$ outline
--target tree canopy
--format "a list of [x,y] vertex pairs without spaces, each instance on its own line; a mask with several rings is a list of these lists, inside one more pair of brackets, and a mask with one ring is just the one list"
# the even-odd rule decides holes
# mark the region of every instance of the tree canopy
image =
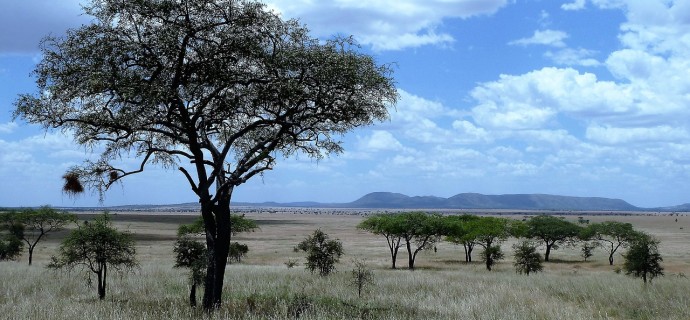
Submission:
[[664,275],[664,268],[660,265],[663,260],[658,250],[659,241],[651,236],[640,232],[632,241],[629,249],[624,255],[625,261],[623,267],[626,273],[634,277],[641,277],[646,285],[648,279],[650,282],[656,277]]
[[24,242],[28,248],[28,264],[31,265],[33,260],[33,252],[38,243],[46,237],[49,233],[61,230],[68,224],[73,223],[77,221],[76,215],[65,212],[47,206],[43,206],[37,209],[33,209],[29,208],[20,210],[16,210],[0,213],[0,224],[4,224],[8,226],[14,226],[14,228],[21,228],[21,231],[12,232],[16,237]]
[[639,236],[639,232],[635,231],[632,225],[633,224],[613,221],[607,221],[599,223],[594,223],[587,226],[582,232],[582,238],[591,239],[598,241],[600,245],[606,249],[609,255],[608,259],[610,265],[614,265],[614,255],[619,248],[625,248],[634,240]]
[[[359,52],[355,41],[344,36],[323,41],[310,36],[308,30],[296,20],[285,20],[259,2],[214,0],[142,0],[138,1],[92,0],[84,5],[85,13],[93,17],[92,23],[67,31],[64,37],[46,37],[41,44],[42,58],[34,71],[37,81],[37,93],[20,95],[16,101],[14,115],[29,122],[72,133],[77,143],[102,151],[99,158],[71,168],[64,176],[66,193],[79,193],[87,189],[98,190],[102,197],[107,189],[127,176],[141,172],[151,165],[178,169],[200,200],[209,254],[203,306],[209,309],[220,307],[230,236],[229,206],[234,188],[274,167],[278,157],[297,153],[316,158],[343,151],[338,136],[358,127],[388,118],[388,107],[396,102],[397,94],[389,67],[377,64],[371,56]],[[132,156],[140,160],[136,166],[128,167],[119,159]]]
[[392,265],[392,269],[396,269],[396,265],[397,255],[400,247],[402,247],[402,236],[397,232],[399,231],[396,227],[395,214],[379,214],[368,217],[358,224],[357,228],[370,232],[374,234],[383,236],[386,240],[390,252]]
[[130,270],[137,267],[135,243],[130,233],[117,231],[112,225],[109,215],[106,213],[89,222],[85,222],[67,236],[60,245],[57,256],[51,257],[51,262],[47,267],[54,268],[66,268],[71,269],[80,267],[89,274],[94,272],[97,276],[99,299],[104,299],[106,294],[108,266],[117,270]]
[[552,250],[557,250],[560,245],[575,241],[580,234],[582,228],[574,223],[558,217],[546,215],[540,215],[533,217],[526,222],[527,229],[526,234],[527,237],[540,240],[544,244],[546,248],[544,256],[544,261],[549,261],[550,254]]

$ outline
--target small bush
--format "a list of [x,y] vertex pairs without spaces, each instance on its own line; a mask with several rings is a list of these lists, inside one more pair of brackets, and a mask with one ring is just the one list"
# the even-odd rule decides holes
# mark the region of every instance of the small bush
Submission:
[[303,251],[307,253],[306,269],[313,273],[318,270],[319,274],[322,276],[326,276],[335,271],[335,263],[339,262],[339,260],[343,253],[342,243],[338,240],[331,240],[328,235],[319,229],[312,234],[313,235],[307,237],[304,241],[300,242],[295,249]]
[[243,257],[245,257],[249,250],[247,245],[236,242],[233,242],[230,244],[228,256],[231,263],[233,262],[237,262],[239,263]]
[[294,267],[299,265],[298,261],[295,259],[287,259],[289,260],[284,263],[288,269],[290,269]]
[[360,298],[366,286],[373,285],[374,280],[374,276],[372,271],[368,268],[364,260],[353,260],[354,266],[351,276],[352,285],[356,287],[358,294]]
[[514,258],[515,260],[514,265],[517,273],[529,275],[531,273],[535,273],[539,272],[543,270],[542,261],[543,261],[541,255],[537,251],[536,245],[528,241],[524,241],[517,244],[513,245],[514,253]]
[[482,259],[485,263],[487,270],[491,271],[494,264],[505,257],[499,245],[495,245],[484,249],[481,253]]

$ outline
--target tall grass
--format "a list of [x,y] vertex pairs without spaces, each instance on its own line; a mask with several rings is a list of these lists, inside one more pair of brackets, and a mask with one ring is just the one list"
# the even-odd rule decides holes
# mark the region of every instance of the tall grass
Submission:
[[487,272],[478,264],[463,265],[451,270],[400,270],[374,269],[375,284],[360,299],[350,281],[346,266],[341,266],[341,271],[330,277],[319,277],[299,268],[288,269],[284,266],[228,265],[223,308],[211,315],[190,308],[187,303],[188,286],[184,272],[163,264],[145,263],[135,274],[113,275],[109,278],[109,291],[104,301],[98,301],[95,288],[89,287],[82,274],[51,271],[37,266],[28,267],[23,263],[3,261],[0,265],[0,318],[17,319],[285,319],[298,317],[302,319],[643,319],[690,319],[689,299],[690,279],[666,277],[644,287],[641,281],[611,272],[595,271],[568,272],[553,271],[527,276],[515,274],[508,264],[500,265],[497,271]]

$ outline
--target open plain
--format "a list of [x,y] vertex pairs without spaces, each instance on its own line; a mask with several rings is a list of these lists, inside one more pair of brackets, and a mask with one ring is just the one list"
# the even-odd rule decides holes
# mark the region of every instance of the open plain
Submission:
[[[259,223],[260,231],[236,235],[232,240],[248,244],[250,252],[242,263],[227,265],[224,305],[210,316],[187,305],[188,283],[185,270],[175,269],[172,249],[178,225],[195,219],[195,213],[153,212],[112,212],[116,228],[131,232],[137,242],[137,254],[141,267],[133,273],[113,274],[109,278],[109,291],[104,301],[98,300],[84,273],[48,270],[45,266],[68,230],[53,234],[36,248],[33,266],[28,266],[24,256],[17,262],[0,262],[0,318],[13,319],[186,319],[197,318],[232,319],[434,319],[690,319],[690,250],[690,216],[665,213],[640,213],[612,215],[569,214],[566,218],[575,221],[579,215],[593,222],[612,220],[632,223],[636,229],[650,233],[661,241],[660,250],[666,275],[645,286],[641,280],[627,276],[620,272],[624,257],[617,253],[614,266],[609,266],[605,253],[601,248],[585,263],[579,255],[579,248],[562,248],[552,253],[552,262],[546,263],[544,272],[528,276],[516,274],[512,265],[512,238],[501,245],[507,257],[491,272],[485,270],[476,252],[475,262],[466,264],[461,246],[442,241],[432,250],[421,252],[414,271],[405,270],[407,253],[401,248],[397,270],[391,270],[389,253],[384,238],[356,229],[365,212],[299,209],[246,210],[242,212]],[[342,241],[345,252],[334,276],[320,277],[303,269],[303,254],[292,251],[295,245],[317,228]],[[353,259],[365,260],[374,275],[374,282],[360,298],[351,283]],[[498,212],[503,216],[519,219],[530,213]],[[95,213],[78,212],[79,220],[90,220]],[[296,259],[300,265],[289,269],[285,263]]]

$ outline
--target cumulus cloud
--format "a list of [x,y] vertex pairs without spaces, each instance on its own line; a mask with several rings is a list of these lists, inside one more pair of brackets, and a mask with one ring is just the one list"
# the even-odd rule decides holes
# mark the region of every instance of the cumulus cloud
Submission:
[[566,3],[562,5],[561,4],[561,9],[566,10],[573,10],[571,11],[581,10],[585,8],[586,4],[586,0],[575,0],[574,2],[570,3]]
[[550,59],[554,62],[559,65],[572,66],[576,66],[593,67],[600,66],[602,63],[592,57],[597,53],[594,51],[582,48],[575,49],[571,48],[564,48],[556,51],[548,51],[543,55]]
[[442,45],[455,41],[451,35],[437,32],[444,19],[459,18],[464,19],[476,16],[492,14],[507,4],[508,0],[434,0],[430,1],[408,0],[364,1],[347,0],[335,1],[283,0],[269,0],[270,7],[290,18],[298,18],[319,36],[326,37],[336,34],[353,34],[361,43],[370,45],[376,50],[394,50],[425,45]]
[[402,144],[389,132],[380,130],[374,130],[370,136],[362,140],[360,144],[360,148],[369,151],[389,151],[402,150],[403,148]]
[[586,134],[587,138],[599,143],[615,145],[645,142],[676,142],[680,141],[689,142],[690,135],[686,128],[673,127],[666,125],[651,127],[647,127],[625,128],[593,125],[587,128]]
[[7,123],[0,123],[0,133],[11,133],[17,128],[17,124],[14,122],[9,122]]
[[510,45],[543,45],[557,47],[566,47],[564,40],[569,37],[567,33],[563,31],[547,29],[545,30],[536,30],[532,37],[527,38],[523,38],[509,42]]

